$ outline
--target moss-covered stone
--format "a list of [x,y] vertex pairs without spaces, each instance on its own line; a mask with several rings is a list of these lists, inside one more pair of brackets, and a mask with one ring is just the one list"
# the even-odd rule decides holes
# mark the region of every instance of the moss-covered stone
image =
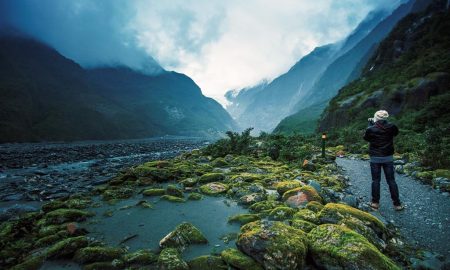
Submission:
[[323,208],[324,207],[320,202],[316,201],[311,201],[306,205],[306,209],[308,209],[316,213],[320,212]]
[[207,195],[211,195],[213,196],[218,195],[227,191],[229,187],[225,184],[217,182],[211,182],[213,183],[208,183],[204,185],[200,186],[200,191],[205,194]]
[[40,269],[45,260],[45,256],[41,255],[42,256],[32,256],[28,258],[27,258],[21,263],[11,268],[11,270],[36,270]]
[[232,266],[238,269],[245,270],[263,270],[262,266],[257,263],[254,259],[246,255],[240,251],[236,249],[232,248],[229,248],[221,252],[221,257],[227,264]]
[[83,268],[83,270],[120,270],[124,269],[124,263],[120,260],[117,259],[110,262],[96,262],[89,264],[85,265]]
[[225,175],[221,173],[207,173],[205,174],[204,174],[200,177],[198,182],[201,184],[209,183],[214,182],[219,182],[225,179]]
[[267,199],[267,197],[266,193],[252,193],[240,197],[238,200],[239,203],[243,205],[251,205],[257,202],[259,202],[263,201]]
[[87,219],[89,217],[93,216],[94,214],[83,210],[73,209],[58,209],[47,213],[44,218],[45,218],[45,222],[48,224],[60,224],[68,222],[74,222],[83,221]]
[[180,180],[180,184],[181,184],[185,187],[192,187],[196,185],[198,181],[198,179],[196,178],[189,178],[185,179],[181,181]]
[[38,233],[38,237],[41,238],[49,236],[56,234],[60,231],[65,230],[67,225],[63,224],[59,225],[53,225],[43,226],[39,229]]
[[192,194],[191,192],[188,196],[188,200],[201,200],[203,197],[204,196],[198,193],[194,192]]
[[221,269],[226,270],[229,268],[228,267],[224,261],[219,256],[203,255],[205,256],[200,256],[195,258],[188,262],[189,268],[191,270],[219,270]]
[[382,237],[386,233],[386,228],[380,220],[374,216],[368,213],[344,204],[329,203],[324,206],[324,208],[320,211],[318,216],[321,223],[330,223],[337,224],[343,219],[349,217],[353,217],[362,221],[376,232],[378,236]]
[[267,200],[259,202],[258,202],[251,205],[249,208],[252,212],[259,213],[263,211],[270,210],[271,210],[281,205],[281,202],[272,200]]
[[315,224],[319,224],[320,222],[315,212],[312,211],[308,209],[301,209],[293,215],[293,219],[300,219],[308,221]]
[[236,243],[239,249],[262,265],[266,269],[303,269],[307,252],[307,235],[302,231],[294,228],[281,222],[273,221],[255,221],[247,224],[241,227],[241,232]]
[[301,219],[293,219],[291,222],[291,226],[297,229],[299,229],[305,232],[309,232],[316,227],[317,227],[317,225],[308,221]]
[[124,199],[130,198],[134,194],[134,190],[130,188],[126,187],[117,187],[109,189],[108,189],[103,192],[102,196],[103,200],[107,200]]
[[170,202],[174,202],[183,203],[187,201],[183,198],[173,196],[169,195],[164,195],[160,197],[160,199],[165,200]]
[[241,225],[249,223],[260,219],[260,218],[258,215],[254,214],[239,214],[229,217],[228,222],[231,223],[238,223]]
[[182,250],[190,244],[204,244],[208,242],[208,241],[201,232],[198,228],[191,224],[186,222],[183,222],[177,226],[174,230],[164,237],[159,243],[160,247],[165,248],[169,247],[173,248],[177,248]]
[[152,204],[145,200],[142,200],[138,202],[137,201],[136,206],[138,206],[142,208],[153,209],[153,205]]
[[49,248],[46,255],[49,258],[63,258],[72,256],[77,250],[86,247],[88,244],[88,239],[84,236],[80,236],[76,237],[68,238],[58,242]]
[[69,234],[66,229],[64,229],[54,234],[43,237],[39,239],[35,242],[35,247],[43,247],[51,245],[55,243],[68,236]]
[[450,170],[440,169],[438,169],[434,171],[435,178],[436,177],[443,177],[449,179],[450,179]]
[[158,263],[159,269],[168,270],[188,270],[189,268],[188,264],[182,259],[180,254],[177,249],[173,248],[166,248],[161,251],[161,252],[158,258]]
[[298,181],[282,181],[284,182],[279,182],[275,185],[277,192],[281,195],[283,195],[286,191],[291,190],[295,188],[298,188],[305,185],[302,182]]
[[137,264],[138,265],[145,265],[153,263],[157,261],[158,260],[158,256],[150,250],[144,249],[143,250],[139,250],[135,252],[124,255],[123,258],[124,262],[129,265]]
[[83,264],[95,262],[109,261],[113,261],[115,259],[120,259],[123,254],[125,253],[123,249],[119,248],[107,247],[96,246],[94,247],[87,247],[80,249],[75,253],[74,260],[78,262]]
[[292,217],[296,211],[295,209],[289,207],[283,206],[279,206],[270,211],[269,218],[269,219],[274,220],[278,220],[280,221],[292,218]]
[[356,218],[352,217],[346,217],[339,222],[338,225],[344,225],[349,228],[365,237],[368,241],[374,245],[380,250],[384,250],[386,247],[386,245],[385,241],[380,238],[375,232],[375,231],[362,221]]
[[184,198],[183,192],[177,186],[173,185],[168,185],[165,191],[166,194],[172,196],[183,198]]
[[149,188],[151,189],[147,189],[142,192],[143,195],[146,196],[160,196],[165,194],[165,189],[153,188]]
[[211,162],[211,165],[214,167],[225,167],[229,166],[228,162],[227,162],[222,158],[218,157],[220,158],[217,158]]
[[307,205],[307,203],[311,202],[312,201],[316,201],[320,202],[323,200],[314,188],[310,186],[303,186],[301,187],[295,188],[287,191],[283,194],[282,199],[288,205],[292,207],[303,207]]
[[388,258],[362,236],[346,227],[332,224],[323,224],[310,231],[308,235],[310,240],[310,251],[315,264],[322,268],[327,269],[400,269]]

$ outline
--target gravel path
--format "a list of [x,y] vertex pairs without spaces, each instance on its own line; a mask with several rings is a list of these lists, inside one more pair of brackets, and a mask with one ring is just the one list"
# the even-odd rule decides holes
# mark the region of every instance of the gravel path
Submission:
[[[399,187],[401,202],[406,205],[406,209],[401,212],[394,212],[387,184],[383,175],[382,179],[380,207],[379,212],[384,218],[391,221],[398,226],[403,236],[412,243],[424,248],[443,255],[450,259],[450,197],[446,196],[430,187],[403,175],[396,174],[396,181]],[[343,168],[350,179],[350,191],[364,202],[370,202],[370,189],[371,185],[370,166],[368,161],[354,160],[343,158],[337,158],[337,164]]]

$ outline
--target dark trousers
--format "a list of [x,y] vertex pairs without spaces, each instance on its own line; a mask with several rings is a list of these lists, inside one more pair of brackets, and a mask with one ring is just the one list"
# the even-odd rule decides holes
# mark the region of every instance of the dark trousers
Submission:
[[387,183],[389,187],[391,198],[395,206],[401,205],[399,197],[399,192],[398,187],[395,181],[395,178],[393,162],[381,163],[372,163],[371,161],[370,165],[371,169],[372,181],[372,202],[379,203],[380,197],[380,192],[381,170],[382,167],[383,169]]

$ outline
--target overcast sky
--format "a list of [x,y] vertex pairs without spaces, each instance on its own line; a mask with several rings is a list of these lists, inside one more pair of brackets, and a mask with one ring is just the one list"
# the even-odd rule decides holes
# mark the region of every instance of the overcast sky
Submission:
[[174,70],[188,75],[200,86],[204,94],[214,98],[223,104],[225,103],[224,93],[228,90],[254,85],[264,79],[272,79],[286,71],[303,56],[316,47],[343,39],[372,10],[381,8],[393,9],[401,0],[219,0],[103,0],[99,1],[85,0],[0,0],[0,23],[8,23],[46,42],[68,57],[87,67],[93,66],[122,64],[137,68],[144,65],[151,66],[153,57],[165,70]]

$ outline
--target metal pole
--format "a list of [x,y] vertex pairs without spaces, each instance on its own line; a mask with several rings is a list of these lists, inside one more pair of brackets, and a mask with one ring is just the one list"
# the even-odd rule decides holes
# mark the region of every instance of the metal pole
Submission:
[[325,158],[325,147],[326,133],[323,133],[322,136],[322,158]]

